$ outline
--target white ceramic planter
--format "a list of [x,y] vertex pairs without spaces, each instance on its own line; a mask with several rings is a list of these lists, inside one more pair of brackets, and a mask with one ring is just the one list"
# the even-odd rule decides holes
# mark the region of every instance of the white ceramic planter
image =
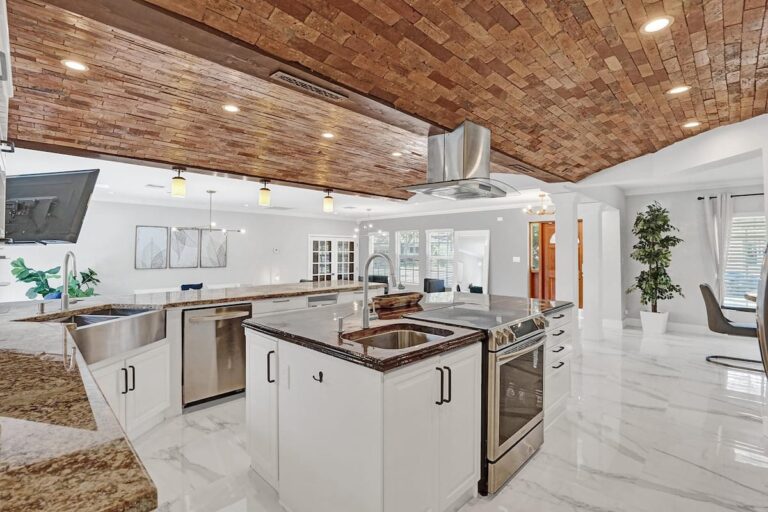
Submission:
[[642,329],[645,334],[662,334],[666,332],[668,319],[668,312],[658,313],[646,311],[640,311]]

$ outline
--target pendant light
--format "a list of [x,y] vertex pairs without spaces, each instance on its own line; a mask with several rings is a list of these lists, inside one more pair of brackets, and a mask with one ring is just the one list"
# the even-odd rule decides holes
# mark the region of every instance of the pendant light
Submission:
[[186,169],[182,167],[173,167],[173,170],[177,172],[177,176],[172,177],[171,190],[171,196],[173,197],[184,198],[186,195],[186,182],[185,178],[181,176],[182,171]]
[[334,201],[331,195],[333,189],[326,189],[326,195],[323,199],[323,212],[328,213],[332,213],[334,210]]
[[217,226],[215,221],[213,221],[212,208],[212,203],[213,195],[217,192],[214,190],[207,190],[206,192],[209,196],[209,223],[207,227],[200,228],[200,229],[209,230],[214,231],[212,230],[220,231],[224,233],[231,232],[237,232],[243,234],[247,233],[244,228],[236,229],[221,228]]
[[264,207],[269,207],[271,204],[271,190],[267,186],[269,182],[268,180],[262,180],[262,187],[259,191],[258,201],[258,205]]

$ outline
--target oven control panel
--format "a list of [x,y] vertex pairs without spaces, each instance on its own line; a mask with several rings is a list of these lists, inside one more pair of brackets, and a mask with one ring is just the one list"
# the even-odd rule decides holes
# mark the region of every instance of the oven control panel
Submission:
[[496,351],[508,346],[525,340],[539,333],[544,333],[547,326],[547,319],[542,315],[538,315],[519,321],[501,325],[490,330],[489,333],[489,350]]

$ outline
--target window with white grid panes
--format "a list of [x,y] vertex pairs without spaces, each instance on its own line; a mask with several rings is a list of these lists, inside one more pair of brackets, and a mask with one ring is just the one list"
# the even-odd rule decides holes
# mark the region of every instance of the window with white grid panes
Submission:
[[356,280],[356,252],[357,244],[353,237],[341,237],[310,235],[308,276],[314,281]]
[[454,285],[454,237],[453,230],[432,230],[427,232],[427,277],[437,279],[443,279],[446,289],[451,289]]
[[397,246],[396,244],[399,280],[401,284],[408,284],[415,285],[419,284],[419,230],[410,230],[396,232]]
[[[384,232],[380,233],[373,233],[369,234],[369,255],[377,252],[390,255],[389,238],[389,232]],[[381,258],[376,258],[371,264],[369,275],[388,276],[389,272],[388,264]]]
[[333,275],[332,268],[332,250],[333,248],[331,240],[316,240],[312,240],[311,257],[311,279],[314,281],[330,281]]
[[336,277],[339,280],[355,280],[355,242],[352,240],[336,240],[336,268],[337,266]]

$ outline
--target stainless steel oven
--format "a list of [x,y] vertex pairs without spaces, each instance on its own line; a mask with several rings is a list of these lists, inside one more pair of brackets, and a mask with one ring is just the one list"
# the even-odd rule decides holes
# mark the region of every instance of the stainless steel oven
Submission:
[[546,340],[546,334],[542,332],[532,336],[521,342],[512,344],[496,352],[489,352],[487,389],[488,405],[487,443],[488,471],[488,491],[492,493],[499,489],[543,443],[543,424],[544,406],[543,402],[544,380],[544,344]]

